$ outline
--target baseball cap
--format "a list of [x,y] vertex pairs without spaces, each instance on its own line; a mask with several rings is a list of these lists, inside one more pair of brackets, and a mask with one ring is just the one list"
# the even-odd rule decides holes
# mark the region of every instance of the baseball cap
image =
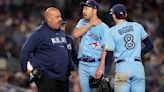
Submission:
[[122,14],[127,13],[127,11],[126,7],[122,4],[117,4],[113,6],[110,10],[110,14],[116,13],[117,14]]
[[88,0],[85,2],[80,3],[81,8],[82,7],[87,6],[92,8],[97,9],[99,8],[97,2],[93,0]]

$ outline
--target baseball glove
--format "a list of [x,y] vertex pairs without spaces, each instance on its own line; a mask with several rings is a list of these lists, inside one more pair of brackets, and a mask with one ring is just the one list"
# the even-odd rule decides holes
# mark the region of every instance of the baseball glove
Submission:
[[99,79],[94,79],[94,77],[91,77],[89,80],[90,89],[91,88],[96,88],[96,92],[112,92],[109,81],[109,80],[108,76],[107,78],[104,78],[103,76]]
[[112,90],[109,82],[109,78],[102,78],[102,79],[99,86],[96,90],[96,92],[112,92]]
[[98,88],[102,80],[102,75],[101,78],[97,79],[93,78],[95,77],[90,77],[89,82],[90,89],[91,88]]

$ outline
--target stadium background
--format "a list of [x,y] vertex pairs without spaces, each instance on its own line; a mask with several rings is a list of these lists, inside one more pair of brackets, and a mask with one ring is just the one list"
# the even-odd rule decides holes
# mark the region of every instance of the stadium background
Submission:
[[[27,83],[27,77],[20,72],[19,60],[20,50],[26,39],[38,24],[42,21],[43,17],[42,14],[45,9],[50,6],[54,6],[60,9],[62,13],[62,18],[67,21],[67,26],[66,28],[68,36],[72,34],[72,31],[75,26],[77,22],[81,17],[81,8],[79,7],[79,3],[87,0],[0,0],[0,92],[36,92],[36,88],[35,84],[31,84]],[[110,26],[114,26],[114,22],[109,14],[109,10],[113,4],[120,3],[124,4],[128,10],[128,21],[136,21],[144,25],[145,29],[149,34],[152,41],[154,45],[154,50],[152,51],[143,58],[145,67],[146,75],[146,92],[163,92],[164,88],[164,81],[161,77],[164,73],[164,17],[164,0],[96,0],[99,4],[99,16],[104,22]],[[113,82],[113,68],[111,74],[111,85]],[[76,42],[75,44],[76,48],[78,47]]]

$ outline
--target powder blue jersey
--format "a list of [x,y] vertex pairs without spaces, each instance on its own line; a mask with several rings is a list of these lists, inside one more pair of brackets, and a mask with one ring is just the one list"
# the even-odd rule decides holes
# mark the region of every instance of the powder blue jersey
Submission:
[[106,41],[106,50],[113,51],[114,51],[115,59],[115,61],[122,59],[126,61],[134,61],[134,59],[140,59],[141,55],[141,40],[145,39],[148,35],[145,31],[142,25],[135,22],[129,22],[125,21],[124,23],[116,25],[112,27],[111,28],[107,35],[108,35],[108,37]]
[[[93,26],[81,37],[80,46],[79,44],[79,49],[78,58],[86,57],[97,58],[101,58],[101,54],[102,54],[103,47],[105,44],[105,36],[104,36],[109,29],[109,28],[105,23],[101,23],[95,26]],[[79,28],[87,24],[88,22],[87,20],[83,19],[81,19],[76,26],[76,28]]]

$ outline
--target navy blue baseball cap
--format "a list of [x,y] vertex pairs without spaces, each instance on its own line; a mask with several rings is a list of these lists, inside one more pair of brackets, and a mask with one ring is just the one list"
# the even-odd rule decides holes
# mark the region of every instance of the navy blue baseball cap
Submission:
[[117,14],[122,14],[127,13],[127,11],[126,7],[122,4],[117,4],[113,6],[110,10],[110,14],[116,13]]
[[93,0],[88,0],[85,2],[80,3],[80,4],[82,7],[87,6],[92,8],[97,9],[99,8],[97,2]]

